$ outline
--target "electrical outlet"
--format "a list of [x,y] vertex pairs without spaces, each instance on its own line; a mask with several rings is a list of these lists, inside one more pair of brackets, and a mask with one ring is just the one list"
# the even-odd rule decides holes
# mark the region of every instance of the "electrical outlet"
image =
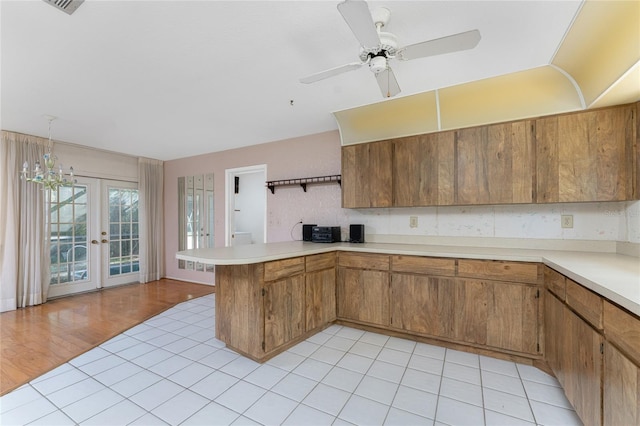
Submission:
[[561,215],[561,227],[564,228],[573,228],[573,215]]
[[409,224],[410,228],[417,228],[418,226],[418,217],[416,216],[410,216]]

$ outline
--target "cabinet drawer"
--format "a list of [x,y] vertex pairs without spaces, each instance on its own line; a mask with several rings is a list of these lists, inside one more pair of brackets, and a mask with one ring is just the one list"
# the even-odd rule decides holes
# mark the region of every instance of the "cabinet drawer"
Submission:
[[472,260],[462,259],[458,261],[458,275],[462,277],[467,277],[496,280],[501,281],[530,283],[538,283],[539,265],[534,263],[499,261]]
[[292,276],[304,272],[304,257],[296,257],[298,258],[293,258],[274,261],[264,263],[264,281],[271,281],[286,277]]
[[597,329],[602,330],[603,326],[603,299],[598,295],[585,288],[579,284],[569,279],[566,279],[566,298],[567,304],[571,307],[588,322]]
[[561,274],[550,268],[545,266],[544,271],[544,279],[546,286],[550,291],[556,295],[563,301],[565,300],[566,296],[566,286],[565,277]]
[[613,342],[629,356],[636,364],[640,366],[640,318],[614,305],[607,301],[604,301],[604,328],[605,336]]
[[336,256],[335,252],[331,252],[333,253],[328,253],[309,256],[305,258],[306,267],[306,271],[311,272],[331,268],[335,267],[336,263]]
[[395,272],[401,272],[421,274],[432,275],[442,275],[451,276],[455,275],[455,259],[445,258],[437,258],[413,256],[406,256],[396,255],[391,257],[391,269]]
[[368,269],[388,271],[389,269],[389,256],[387,255],[370,254],[362,253],[349,253],[341,252],[339,255],[339,265],[342,266],[363,269]]

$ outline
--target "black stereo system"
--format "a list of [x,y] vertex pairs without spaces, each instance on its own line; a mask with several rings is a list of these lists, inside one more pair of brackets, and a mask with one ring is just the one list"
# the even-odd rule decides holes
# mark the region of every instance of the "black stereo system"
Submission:
[[[315,224],[302,224],[302,241],[321,243],[327,243],[342,242],[340,226],[319,226]],[[365,243],[365,232],[363,224],[351,224],[349,230],[349,237],[348,242],[353,243]]]
[[326,226],[312,226],[312,237],[311,241],[318,243],[332,243],[341,241],[341,228],[338,226],[334,226],[330,227]]
[[312,233],[313,227],[317,226],[317,224],[303,224],[302,227],[302,237],[303,241],[312,241]]

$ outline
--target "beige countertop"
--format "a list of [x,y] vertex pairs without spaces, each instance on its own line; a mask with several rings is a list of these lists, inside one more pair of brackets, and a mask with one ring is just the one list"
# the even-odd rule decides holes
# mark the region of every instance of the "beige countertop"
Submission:
[[366,243],[362,244],[340,243],[325,244],[295,241],[291,242],[246,245],[233,247],[185,250],[177,253],[175,258],[184,260],[216,265],[232,265],[256,263],[293,257],[324,253],[338,250],[359,252],[424,256],[536,262],[540,262],[545,264],[584,286],[640,316],[640,258],[612,253],[603,253],[484,247],[381,243]]

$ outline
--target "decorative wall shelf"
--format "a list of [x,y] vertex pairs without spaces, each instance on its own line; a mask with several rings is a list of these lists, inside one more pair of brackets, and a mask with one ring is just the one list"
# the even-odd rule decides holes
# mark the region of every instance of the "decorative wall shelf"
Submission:
[[306,193],[307,184],[322,184],[326,183],[337,182],[340,186],[341,182],[341,175],[330,175],[326,176],[322,176],[303,178],[268,181],[266,183],[267,188],[271,191],[273,195],[275,192],[275,187],[280,186],[300,185]]

